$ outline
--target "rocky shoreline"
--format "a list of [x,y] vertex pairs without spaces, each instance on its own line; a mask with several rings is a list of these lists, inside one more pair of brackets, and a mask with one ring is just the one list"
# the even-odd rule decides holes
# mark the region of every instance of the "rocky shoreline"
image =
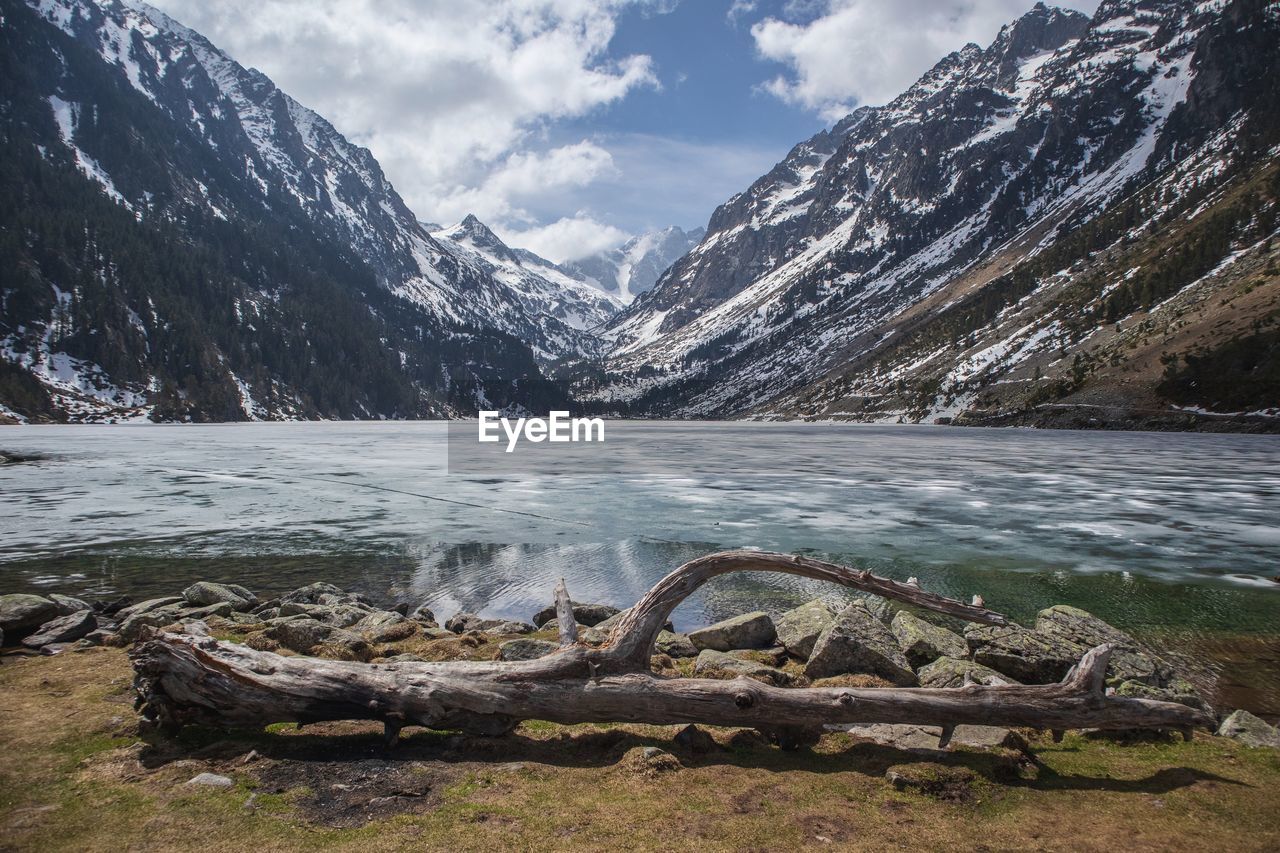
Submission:
[[[1117,695],[1176,702],[1212,713],[1221,725],[1217,733],[1248,745],[1280,748],[1280,731],[1245,710],[1213,709],[1176,667],[1128,634],[1085,611],[1063,604],[1040,610],[1033,626],[984,626],[912,610],[883,598],[867,595],[838,608],[823,600],[811,601],[775,617],[758,610],[685,633],[663,630],[657,640],[651,665],[656,672],[674,676],[725,678],[744,676],[782,687],[829,686],[911,686],[953,688],[971,684],[1042,684],[1060,681],[1088,649],[1106,642],[1115,647],[1107,672],[1107,687]],[[418,661],[466,658],[477,650],[499,660],[528,660],[556,652],[557,623],[552,605],[532,615],[530,622],[485,618],[470,612],[453,613],[441,626],[431,608],[404,604],[382,610],[365,597],[319,581],[266,600],[237,584],[199,581],[175,594],[134,603],[130,598],[91,602],[65,595],[0,594],[0,645],[29,654],[55,655],[103,646],[126,647],[155,630],[185,630],[198,621],[211,634],[265,651],[360,661]],[[580,640],[592,646],[605,643],[623,611],[606,604],[573,602]],[[886,742],[917,741],[911,726],[861,726],[859,734]],[[970,740],[1005,742],[1005,734],[973,732]]]

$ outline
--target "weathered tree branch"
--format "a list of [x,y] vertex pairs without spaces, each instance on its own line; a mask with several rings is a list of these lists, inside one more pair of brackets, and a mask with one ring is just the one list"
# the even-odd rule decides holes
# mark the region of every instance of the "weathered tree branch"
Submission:
[[778,571],[828,580],[976,621],[1004,624],[1002,615],[882,578],[816,560],[756,552],[724,552],[689,562],[659,582],[616,626],[608,642],[598,650],[578,643],[568,593],[561,581],[556,593],[562,648],[538,660],[517,662],[359,663],[283,656],[198,636],[159,633],[133,650],[139,706],[147,719],[170,728],[192,723],[237,726],[353,719],[381,720],[391,741],[405,724],[499,735],[526,718],[566,723],[596,722],[683,723],[751,727],[771,732],[818,732],[825,725],[888,722],[943,726],[945,740],[956,724],[1023,726],[1052,729],[1188,728],[1213,724],[1203,712],[1174,703],[1105,696],[1103,680],[1111,647],[1093,648],[1061,683],[1046,685],[970,685],[953,689],[903,688],[776,688],[743,677],[729,681],[659,677],[648,670],[655,637],[677,604],[713,576],[736,570]]

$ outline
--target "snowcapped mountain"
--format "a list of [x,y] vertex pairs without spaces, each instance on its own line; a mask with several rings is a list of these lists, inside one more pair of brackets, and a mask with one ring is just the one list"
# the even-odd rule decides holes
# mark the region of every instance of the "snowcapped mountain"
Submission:
[[675,225],[660,230],[647,232],[630,239],[620,247],[560,265],[569,274],[615,296],[624,304],[630,304],[638,295],[651,289],[662,274],[676,261],[695,247],[705,234],[705,229],[697,228],[687,232]]
[[[0,370],[13,387],[0,400],[22,418],[12,401],[22,398],[36,416],[107,417],[144,415],[213,418],[438,414],[450,410],[468,382],[539,375],[528,351],[544,363],[593,350],[580,326],[602,319],[612,303],[578,282],[544,277],[536,286],[477,255],[437,241],[405,205],[370,152],[349,142],[330,123],[283,92],[259,71],[244,68],[199,34],[137,0],[2,0],[5,74],[3,94],[8,190],[36,194],[5,214],[9,225],[28,215],[39,228],[38,208],[60,217],[89,197],[105,232],[120,229],[122,211],[153,254],[177,254],[175,241],[209,249],[207,264],[197,250],[186,253],[196,267],[166,281],[152,269],[143,286],[120,278],[122,241],[93,243],[98,256],[63,256],[61,268],[28,244],[7,269],[35,269],[16,291],[6,283],[4,316],[0,318]],[[274,353],[275,345],[249,339],[265,333],[267,314],[279,335],[297,331],[296,347],[325,349],[334,362],[322,384],[348,386],[339,394],[300,389],[282,374],[284,361],[297,358],[292,374],[307,373],[318,358]],[[367,400],[356,364],[379,364],[396,402]],[[163,330],[189,322],[181,344],[159,352]],[[303,316],[323,305],[334,335],[313,335],[320,321]],[[301,269],[326,293],[300,300]],[[345,335],[368,324],[365,341],[347,340],[345,353],[332,350]],[[98,190],[95,196],[62,184],[73,176]],[[210,300],[219,287],[232,310]],[[356,349],[381,348],[355,360]]]
[[1233,346],[1270,353],[1275,344],[1247,339],[1275,322],[1274,234],[1277,206],[1276,87],[1280,10],[1261,1],[1106,0],[1092,17],[1038,5],[983,48],[972,44],[944,58],[906,92],[885,106],[862,108],[793,149],[773,170],[714,212],[703,241],[610,324],[609,380],[578,390],[646,414],[1051,423],[1150,417],[1185,425],[1190,409],[1266,408],[1265,400],[1224,403],[1222,389],[1177,387],[1178,357],[1191,364]]
[[544,353],[550,359],[568,353],[589,353],[596,349],[599,340],[589,332],[605,324],[622,306],[621,301],[569,274],[553,263],[527,250],[510,247],[473,215],[469,215],[453,227],[434,230],[430,235],[462,264],[468,265],[503,284],[520,297],[524,313],[543,325],[543,339],[556,343],[554,350]]

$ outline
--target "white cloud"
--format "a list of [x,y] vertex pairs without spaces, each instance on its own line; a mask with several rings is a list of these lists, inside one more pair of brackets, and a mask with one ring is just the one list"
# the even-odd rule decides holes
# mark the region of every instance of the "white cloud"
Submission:
[[733,0],[726,14],[726,19],[731,26],[737,26],[744,17],[748,16],[756,10],[757,6],[756,0]]
[[[783,100],[818,111],[829,121],[843,116],[859,104],[885,104],[910,85],[942,57],[969,42],[988,45],[1002,26],[1030,10],[1031,0],[862,0],[824,0],[816,10],[793,7],[791,11],[805,16],[800,22],[769,17],[751,27],[758,51],[763,57],[788,65],[791,73],[778,76],[764,84],[765,89]],[[1064,4],[1091,13],[1099,0],[1077,0]]]
[[589,141],[544,151],[543,131],[554,120],[581,116],[622,99],[633,89],[658,86],[650,56],[610,57],[608,50],[622,8],[637,5],[663,11],[659,0],[218,0],[151,0],[167,12],[205,35],[244,64],[258,67],[286,91],[327,118],[354,141],[371,149],[412,209],[424,219],[449,221],[470,200],[486,193],[486,206],[475,203],[477,215],[521,216],[520,199],[609,173],[609,154]]
[[498,234],[507,244],[528,249],[545,258],[557,263],[579,259],[618,246],[631,235],[613,226],[599,222],[583,211],[572,217],[564,217],[553,223],[520,231],[501,229]]

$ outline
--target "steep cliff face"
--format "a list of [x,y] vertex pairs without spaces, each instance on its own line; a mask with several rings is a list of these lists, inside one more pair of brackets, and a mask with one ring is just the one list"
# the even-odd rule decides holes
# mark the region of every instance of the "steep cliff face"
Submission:
[[[1207,352],[1256,324],[1274,323],[1275,280],[1268,275],[1276,198],[1275,79],[1280,18],[1270,3],[1111,0],[1092,19],[1040,5],[1009,26],[985,49],[970,45],[947,57],[891,104],[862,108],[796,148],[767,175],[715,211],[703,241],[611,325],[610,376],[581,389],[601,399],[626,400],[630,411],[657,414],[917,420],[960,417],[1048,422],[1087,404],[1156,411],[1156,417],[1183,418],[1172,406],[1213,408],[1212,396],[1177,402],[1159,392],[1173,353]],[[1219,317],[1220,291],[1249,287],[1248,297]],[[1163,368],[1148,365],[1147,350],[1168,339]],[[1085,401],[1092,389],[1107,402]]]
[[620,247],[561,265],[566,272],[615,297],[624,304],[629,304],[639,295],[652,289],[662,274],[675,262],[696,246],[705,234],[705,229],[697,228],[687,232],[675,225],[662,229],[644,233],[630,239]]

